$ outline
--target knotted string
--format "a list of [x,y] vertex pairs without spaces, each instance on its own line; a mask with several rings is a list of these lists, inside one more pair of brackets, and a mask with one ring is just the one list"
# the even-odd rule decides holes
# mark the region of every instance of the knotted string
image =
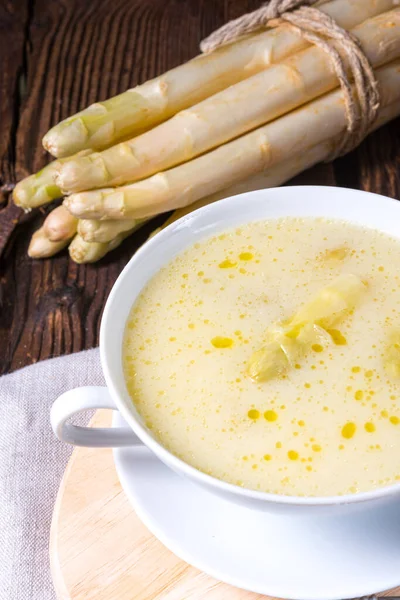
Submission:
[[269,0],[258,9],[250,13],[245,14],[238,18],[227,23],[212,33],[200,43],[200,50],[204,53],[209,53],[221,46],[232,42],[245,35],[255,32],[268,26],[268,22],[279,17],[285,13],[296,9],[302,6],[315,4],[318,0]]
[[[285,22],[304,39],[320,48],[328,55],[341,87],[344,99],[347,122],[346,132],[328,160],[331,160],[348,152],[359,145],[376,119],[380,103],[379,87],[373,69],[358,40],[335,22],[333,18],[319,10],[310,6],[319,0],[271,0],[259,9],[229,22],[202,41],[200,47],[202,52],[211,52],[223,45],[233,42],[245,35],[252,33],[266,27],[276,27]],[[354,80],[354,86],[350,83]]]

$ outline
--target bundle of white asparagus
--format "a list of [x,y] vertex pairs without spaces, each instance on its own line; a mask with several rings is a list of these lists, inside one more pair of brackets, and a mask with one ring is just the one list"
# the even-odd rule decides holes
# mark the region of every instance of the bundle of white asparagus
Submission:
[[[65,194],[64,204],[53,210],[31,240],[28,253],[35,258],[51,256],[69,245],[70,256],[77,262],[94,262],[116,247],[146,221],[157,214],[175,210],[167,223],[200,206],[241,192],[279,185],[310,166],[328,159],[345,132],[347,125],[344,95],[329,58],[319,47],[308,45],[290,26],[283,24],[218,49],[210,55],[203,55],[155,79],[104,102],[96,104],[58,124],[45,135],[43,145],[57,158],[40,172],[21,181],[14,190],[14,202],[26,210],[41,206]],[[381,98],[379,113],[373,129],[400,115],[400,8],[397,0],[332,0],[323,2],[317,7],[331,16],[358,39],[376,74]],[[347,59],[338,44],[336,47],[348,69]]]

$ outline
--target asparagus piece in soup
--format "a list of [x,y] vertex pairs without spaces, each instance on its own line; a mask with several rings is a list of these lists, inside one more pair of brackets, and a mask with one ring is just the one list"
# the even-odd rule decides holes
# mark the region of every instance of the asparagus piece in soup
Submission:
[[325,345],[333,340],[329,331],[338,321],[347,315],[357,305],[366,286],[357,276],[350,274],[338,276],[330,285],[324,288],[295,314],[293,318],[285,323],[271,328],[267,333],[268,343],[259,350],[253,353],[247,367],[247,373],[251,379],[258,382],[267,381],[274,377],[283,375],[301,355],[308,351],[313,345],[321,343]]

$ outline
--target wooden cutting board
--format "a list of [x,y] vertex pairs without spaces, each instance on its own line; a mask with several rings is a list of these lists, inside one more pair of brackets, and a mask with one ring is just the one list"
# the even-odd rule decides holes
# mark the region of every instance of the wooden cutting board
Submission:
[[[240,590],[219,582],[183,562],[163,546],[144,526],[134,512],[121,487],[115,469],[111,450],[79,448],[74,451],[63,478],[54,509],[50,540],[51,570],[58,600],[266,600],[265,596]],[[92,426],[105,427],[111,424],[110,411],[98,411],[92,421]],[[384,595],[400,594],[400,588]]]

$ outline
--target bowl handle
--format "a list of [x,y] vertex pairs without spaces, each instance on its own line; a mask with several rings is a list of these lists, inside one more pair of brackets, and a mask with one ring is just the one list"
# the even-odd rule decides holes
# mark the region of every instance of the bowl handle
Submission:
[[130,428],[94,428],[78,426],[68,422],[74,415],[93,409],[105,409],[118,410],[106,387],[92,386],[76,388],[66,392],[57,398],[52,406],[50,416],[52,429],[59,440],[78,446],[93,447],[114,447],[142,445],[141,441]]

